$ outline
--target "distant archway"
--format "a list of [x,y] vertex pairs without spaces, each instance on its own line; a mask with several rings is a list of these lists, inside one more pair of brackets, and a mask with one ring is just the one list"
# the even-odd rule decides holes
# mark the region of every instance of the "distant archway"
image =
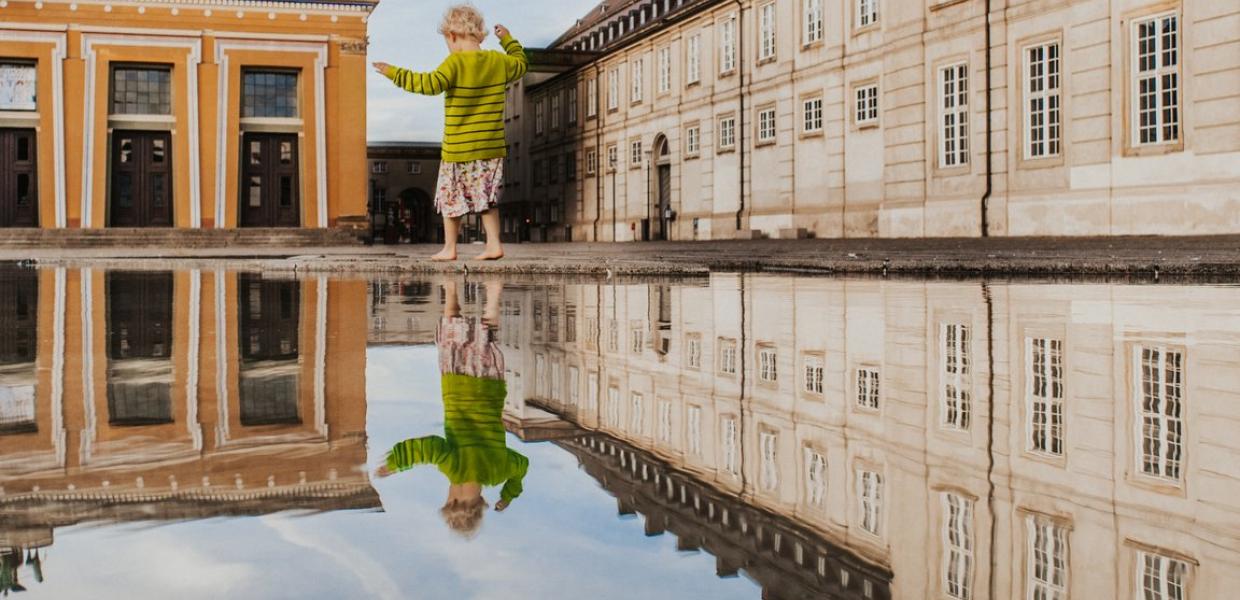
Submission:
[[427,192],[419,188],[408,188],[399,194],[400,215],[398,221],[403,230],[402,237],[406,238],[412,243],[437,243],[442,241],[442,221],[437,215],[432,198]]

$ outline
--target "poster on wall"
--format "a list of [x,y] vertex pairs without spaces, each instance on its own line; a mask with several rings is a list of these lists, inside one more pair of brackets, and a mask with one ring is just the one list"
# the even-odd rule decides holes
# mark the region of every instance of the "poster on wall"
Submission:
[[36,68],[32,65],[0,64],[0,110],[36,110]]

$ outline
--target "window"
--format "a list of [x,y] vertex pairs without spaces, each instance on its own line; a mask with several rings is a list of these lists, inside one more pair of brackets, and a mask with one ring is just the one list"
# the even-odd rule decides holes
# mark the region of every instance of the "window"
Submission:
[[700,335],[694,334],[686,336],[686,367],[693,369],[700,369],[702,358],[702,347]]
[[823,7],[823,0],[803,0],[803,38],[802,43],[807,46],[823,40],[824,32]]
[[571,406],[578,406],[580,398],[580,377],[579,368],[575,366],[570,366],[568,370],[569,382],[569,396],[568,401]]
[[561,116],[561,108],[560,95],[557,91],[550,99],[550,127],[554,130],[559,128]]
[[550,392],[549,397],[556,402],[563,400],[562,390],[563,380],[562,365],[558,362],[552,362],[551,367]]
[[731,375],[736,374],[737,360],[737,344],[734,339],[719,339],[719,350],[718,371],[720,374]]
[[0,111],[37,111],[37,67],[33,64],[0,63],[0,82],[4,82],[0,92]]
[[408,169],[409,173],[415,175],[422,174],[423,170],[422,163],[419,161],[410,161],[408,164]]
[[815,133],[823,131],[823,100],[820,96],[803,100],[803,133]]
[[666,444],[670,444],[672,437],[672,402],[662,399],[659,403],[659,411],[658,440]]
[[619,403],[620,399],[619,388],[612,386],[607,389],[607,423],[613,427],[618,427],[620,423],[620,408]]
[[1139,585],[1138,597],[1148,600],[1184,600],[1187,596],[1187,583],[1188,564],[1183,561],[1151,552],[1137,551],[1137,566],[1140,571],[1138,579]]
[[639,139],[630,143],[630,165],[633,167],[640,167],[642,163],[642,143]]
[[599,398],[599,377],[597,372],[589,372],[587,379],[587,409],[593,411],[597,411]]
[[822,357],[810,355],[803,358],[803,388],[806,392],[817,395],[822,395],[824,392],[823,380],[824,382],[824,362]]
[[631,395],[630,433],[639,434],[643,433],[643,408],[644,398],[641,393],[633,392]]
[[586,175],[591,176],[595,175],[597,171],[597,151],[592,149],[587,151],[586,156]]
[[946,428],[964,431],[969,429],[971,413],[970,338],[970,328],[963,324],[946,324],[941,327],[942,373],[941,391],[942,395],[940,424]]
[[764,61],[773,60],[776,55],[776,6],[774,2],[770,2],[760,7],[760,29],[759,60]]
[[879,403],[880,381],[878,369],[868,368],[859,368],[856,372],[856,395],[857,406],[864,409],[875,410],[879,410]]
[[1178,50],[1178,16],[1174,14],[1165,14],[1134,22],[1132,34],[1133,44],[1132,53],[1135,58],[1132,62],[1135,70],[1133,78],[1133,109],[1136,115],[1134,138],[1136,145],[1154,145],[1178,142],[1180,138],[1180,93]]
[[820,453],[807,446],[804,450],[805,483],[806,499],[807,504],[813,507],[822,507],[824,504],[826,489],[827,466],[825,457]]
[[878,22],[879,16],[878,0],[856,0],[857,14],[857,28],[863,28],[872,25]]
[[1024,119],[1026,136],[1025,157],[1029,159],[1059,156],[1061,134],[1060,121],[1060,48],[1058,42],[1052,42],[1025,48],[1025,115]]
[[613,170],[617,167],[618,159],[618,148],[615,144],[608,146],[607,150],[608,166],[609,169]]
[[608,75],[608,110],[611,111],[617,110],[619,106],[619,76],[620,74],[618,69],[612,69]]
[[575,149],[564,155],[564,166],[566,173],[566,181],[575,181],[577,176],[577,157]]
[[734,149],[736,144],[735,133],[735,128],[736,122],[734,117],[729,116],[719,120],[719,147],[722,149]]
[[720,75],[728,74],[735,70],[736,63],[736,42],[735,38],[736,24],[735,18],[728,18],[720,23]]
[[1027,599],[1032,600],[1067,600],[1068,542],[1066,529],[1048,518],[1038,515],[1029,515],[1026,520],[1028,544],[1027,549]]
[[723,417],[721,421],[722,437],[721,447],[723,455],[723,463],[725,471],[734,477],[739,476],[738,447],[738,436],[737,423],[735,417]]
[[388,163],[385,161],[376,161],[372,163],[371,171],[372,169],[372,174],[384,174],[388,173]]
[[112,70],[112,91],[111,114],[126,115],[171,115],[171,70],[167,68],[152,67],[118,66]]
[[558,183],[560,179],[561,163],[561,157],[557,155],[549,157],[548,162],[548,177],[549,183],[553,184]]
[[671,91],[671,47],[664,47],[658,50],[658,89],[659,93],[666,93]]
[[701,407],[694,405],[690,405],[687,412],[688,440],[688,449],[690,455],[699,457],[702,455],[701,436]]
[[857,492],[859,501],[860,523],[862,530],[877,536],[881,536],[881,513],[883,498],[883,478],[881,474],[873,471],[858,469],[856,474]]
[[700,126],[692,126],[687,128],[686,129],[686,140],[685,144],[686,154],[690,156],[698,156],[700,153]]
[[567,91],[567,123],[571,126],[577,124],[578,120],[578,89],[575,86]]
[[1055,456],[1063,456],[1064,397],[1062,341],[1057,339],[1026,338],[1026,403],[1028,415],[1027,450],[1034,453]]
[[640,355],[643,351],[645,347],[645,328],[642,322],[638,321],[633,321],[630,326],[630,334],[631,352],[636,355]]
[[694,84],[700,82],[701,76],[701,57],[700,53],[701,39],[701,34],[696,34],[689,37],[686,44],[686,84]]
[[545,108],[544,99],[540,99],[535,102],[535,135],[542,135],[544,131]]
[[940,133],[939,152],[939,167],[952,167],[969,164],[968,121],[968,67],[966,62],[940,68],[939,73],[940,104],[942,129]]
[[279,71],[251,71],[247,70],[243,72],[242,91],[242,118],[296,118],[298,114],[297,92],[298,88],[298,76],[297,72]]
[[587,81],[587,94],[586,105],[587,117],[594,117],[597,115],[598,103],[598,83],[597,78],[592,78]]
[[758,348],[759,366],[759,379],[765,382],[772,383],[777,382],[778,378],[777,355],[775,348],[768,346],[764,346]]
[[1138,440],[1141,465],[1141,472],[1145,475],[1178,483],[1181,479],[1181,466],[1183,462],[1183,450],[1184,424],[1182,419],[1183,401],[1183,353],[1158,346],[1150,347],[1138,346],[1134,351],[1136,380],[1134,384],[1139,422]]
[[778,435],[772,431],[760,431],[759,436],[759,441],[761,456],[760,483],[761,489],[768,492],[777,490],[779,484],[778,459]]
[[631,82],[631,103],[638,103],[642,101],[643,97],[643,79],[644,59],[638,58],[632,63]]
[[775,141],[776,137],[776,110],[772,108],[760,110],[758,114],[758,130],[757,137],[759,143],[770,143]]
[[964,600],[971,600],[971,581],[973,566],[973,541],[972,537],[973,501],[954,493],[944,492],[941,497],[944,512],[943,525],[943,542],[945,546],[943,554],[943,578],[944,590],[949,597]]
[[872,125],[877,124],[879,115],[878,102],[878,85],[864,85],[856,88],[855,93],[856,97],[855,116],[855,121],[858,126]]
[[608,351],[612,353],[619,353],[620,339],[619,324],[617,320],[611,319],[609,322]]

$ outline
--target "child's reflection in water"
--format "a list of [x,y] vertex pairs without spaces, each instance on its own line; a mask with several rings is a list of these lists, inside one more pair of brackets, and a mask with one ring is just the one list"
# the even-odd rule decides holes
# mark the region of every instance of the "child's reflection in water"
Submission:
[[483,319],[461,317],[455,281],[444,283],[444,314],[436,334],[444,408],[444,436],[429,436],[401,441],[389,451],[385,464],[375,474],[381,478],[423,464],[434,464],[449,480],[447,499],[441,510],[445,522],[456,532],[468,538],[476,535],[488,504],[481,494],[484,487],[503,485],[494,510],[503,511],[522,491],[522,481],[528,469],[528,458],[506,447],[502,413],[506,393],[504,358],[494,336],[500,319],[498,308],[503,284],[495,281],[486,283],[486,302]]

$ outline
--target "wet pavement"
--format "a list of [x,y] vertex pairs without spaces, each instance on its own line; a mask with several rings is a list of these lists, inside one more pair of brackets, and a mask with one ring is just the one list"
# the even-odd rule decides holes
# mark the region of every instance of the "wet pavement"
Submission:
[[42,269],[0,268],[0,588],[40,597],[461,598],[1227,598],[1240,584],[1240,397],[1240,288],[1224,285],[895,280],[719,273],[692,279],[603,281],[485,276],[258,274],[215,268],[138,272],[68,266]]

